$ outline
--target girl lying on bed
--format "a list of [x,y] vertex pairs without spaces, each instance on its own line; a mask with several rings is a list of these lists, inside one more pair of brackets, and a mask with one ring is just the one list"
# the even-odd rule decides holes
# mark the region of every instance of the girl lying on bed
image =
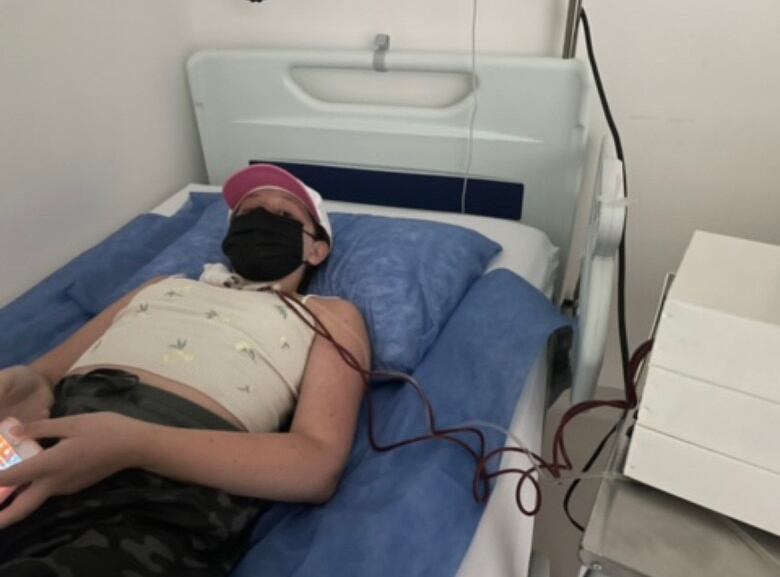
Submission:
[[[308,325],[308,314],[266,287],[296,296],[308,271],[323,262],[330,252],[331,232],[319,195],[280,167],[258,164],[234,174],[224,185],[224,197],[233,213],[223,249],[244,282],[219,286],[177,277],[152,281],[115,303],[59,346],[28,366],[11,367],[0,372],[0,418],[14,416],[24,423],[12,431],[12,442],[32,437],[49,448],[0,474],[0,487],[21,487],[0,512],[0,576],[55,575],[94,576],[214,576],[227,574],[241,552],[248,528],[271,500],[323,503],[334,493],[351,448],[364,386],[361,375],[344,363],[335,346]],[[323,325],[367,370],[370,366],[368,337],[361,314],[344,300],[301,297]]]

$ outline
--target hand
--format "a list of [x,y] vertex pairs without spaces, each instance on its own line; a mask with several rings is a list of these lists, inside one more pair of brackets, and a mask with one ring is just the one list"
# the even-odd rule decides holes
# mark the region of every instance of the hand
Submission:
[[27,366],[15,366],[0,371],[0,420],[12,416],[24,422],[48,417],[54,400],[52,386],[45,378]]
[[0,486],[25,486],[10,505],[0,512],[0,530],[25,518],[43,504],[49,497],[75,493],[90,486],[123,469],[134,467],[139,452],[136,448],[143,447],[142,439],[148,427],[147,423],[112,412],[99,412],[31,422],[21,427],[15,434],[35,439],[56,438],[60,441],[50,448],[0,473]]

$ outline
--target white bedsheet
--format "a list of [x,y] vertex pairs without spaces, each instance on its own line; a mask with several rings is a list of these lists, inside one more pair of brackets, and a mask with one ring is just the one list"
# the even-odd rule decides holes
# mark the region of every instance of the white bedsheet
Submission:
[[[543,232],[518,222],[478,216],[330,201],[324,201],[327,212],[349,212],[390,216],[427,219],[472,228],[501,244],[503,249],[490,265],[490,269],[507,267],[550,296],[558,266],[558,250]],[[468,551],[460,567],[457,577],[523,577],[527,575],[530,560],[534,519],[521,514],[515,503],[515,489],[517,478],[511,474],[499,478]],[[535,364],[521,394],[509,430],[529,448],[538,453],[541,447],[547,388],[547,372],[546,355],[542,355]],[[219,186],[191,184],[176,193],[150,212],[170,216],[185,203],[190,192],[220,192]],[[501,467],[526,468],[532,464],[524,455],[511,454],[502,459]],[[524,502],[529,508],[535,497],[529,483],[525,485],[523,493]],[[514,445],[510,438],[506,444]]]
[[[533,538],[534,518],[524,515],[516,505],[515,491],[518,479],[516,475],[504,475],[499,477],[466,555],[460,566],[457,577],[524,577],[528,574]],[[540,455],[547,396],[547,354],[542,354],[537,360],[527,379],[508,430],[529,449]],[[501,468],[527,469],[533,464],[526,456],[513,453],[505,455],[500,464]],[[531,508],[536,497],[530,483],[526,482],[520,495],[526,508]],[[508,438],[506,446],[518,446]]]

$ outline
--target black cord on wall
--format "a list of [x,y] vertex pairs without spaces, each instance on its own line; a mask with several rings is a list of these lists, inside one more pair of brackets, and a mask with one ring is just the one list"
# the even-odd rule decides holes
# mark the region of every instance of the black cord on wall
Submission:
[[[589,62],[592,70],[603,112],[614,142],[617,156],[622,164],[623,179],[625,194],[628,198],[628,185],[625,160],[621,137],[610,108],[599,70],[598,65],[593,47],[590,27],[586,12],[583,7],[580,12],[580,19],[583,29]],[[621,359],[624,380],[628,380],[629,347],[625,314],[626,242],[626,227],[625,224],[619,248],[618,261],[618,285],[617,289],[618,297],[618,323]]]
[[[623,147],[620,135],[609,105],[601,77],[593,46],[590,26],[585,9],[580,8],[579,19],[583,29],[589,63],[592,70],[602,109],[614,143],[617,157],[621,161],[625,194],[628,198],[628,185]],[[618,253],[617,304],[618,326],[622,372],[625,386],[629,387],[629,348],[627,331],[626,314],[625,282],[626,276],[626,226],[625,223]],[[579,479],[572,482],[565,495],[563,503],[564,512],[571,523],[581,531],[585,531],[583,525],[575,520],[569,510],[570,501],[575,490],[580,483]],[[598,445],[584,467],[583,472],[589,471],[607,444],[608,440],[614,435],[618,427],[617,422],[608,432]]]

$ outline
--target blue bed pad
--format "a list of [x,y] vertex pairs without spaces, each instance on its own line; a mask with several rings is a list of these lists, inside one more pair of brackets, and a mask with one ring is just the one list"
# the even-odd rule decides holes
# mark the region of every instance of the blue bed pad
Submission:
[[[252,534],[252,544],[232,576],[287,575],[393,576],[400,575],[452,576],[456,572],[484,510],[471,497],[472,459],[462,450],[448,443],[430,442],[385,453],[375,453],[367,441],[365,406],[350,459],[337,495],[323,507],[277,503],[258,522]],[[537,358],[544,353],[550,336],[569,322],[539,291],[510,271],[496,270],[473,283],[414,372],[435,406],[440,426],[453,426],[468,420],[488,420],[507,428],[526,379]],[[29,362],[73,333],[93,315],[80,304],[93,298],[92,291],[107,294],[139,275],[146,263],[191,230],[218,195],[194,193],[183,209],[172,218],[144,214],[55,273],[0,312],[0,366]],[[420,403],[410,387],[397,384],[376,385],[372,393],[377,411],[375,427],[379,442],[388,443],[422,433],[424,418]],[[490,448],[503,445],[503,436],[489,431]]]
[[[324,506],[276,504],[260,519],[252,537],[252,546],[234,572],[232,577],[254,577],[260,575],[386,577],[405,576],[452,577],[456,572],[472,538],[484,508],[475,502],[470,491],[475,462],[465,452],[451,443],[429,442],[377,454],[368,443],[366,411],[364,407],[350,460],[336,496]],[[508,270],[495,270],[474,283],[413,375],[432,400],[441,428],[473,420],[487,420],[508,428],[522,388],[538,356],[545,353],[549,337],[568,322],[538,290]],[[410,387],[397,384],[376,385],[373,392],[376,410],[375,429],[379,442],[386,444],[424,433],[424,417],[419,400]],[[489,449],[504,445],[503,435],[488,432]]]

